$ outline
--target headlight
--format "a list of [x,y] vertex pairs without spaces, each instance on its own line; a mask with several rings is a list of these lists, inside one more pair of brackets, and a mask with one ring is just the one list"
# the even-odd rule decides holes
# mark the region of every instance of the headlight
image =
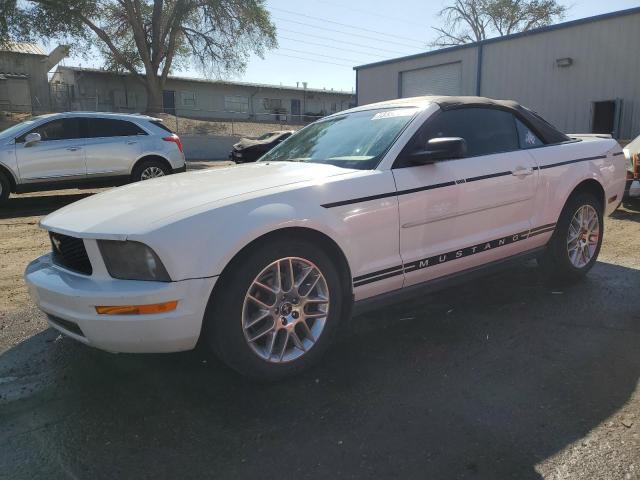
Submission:
[[98,243],[105,265],[109,273],[113,278],[129,280],[161,281],[168,282],[171,280],[164,266],[154,251],[149,247],[141,243],[132,241],[121,241],[99,240]]

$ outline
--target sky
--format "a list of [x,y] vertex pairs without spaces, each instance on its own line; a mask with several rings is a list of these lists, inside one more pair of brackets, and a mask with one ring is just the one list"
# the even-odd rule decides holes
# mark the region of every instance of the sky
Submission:
[[[422,52],[432,49],[427,45],[437,37],[432,27],[440,25],[437,13],[450,1],[408,0],[306,0],[267,0],[267,5],[277,29],[279,47],[265,54],[263,59],[252,55],[244,72],[235,72],[222,78],[229,80],[292,86],[306,82],[309,88],[322,88],[346,91],[355,91],[355,77],[354,66]],[[574,0],[570,3],[558,0],[569,7],[563,22],[638,6],[638,0]],[[100,62],[73,57],[64,60],[63,65],[91,67],[101,67]],[[173,73],[180,76],[204,77],[196,68]]]

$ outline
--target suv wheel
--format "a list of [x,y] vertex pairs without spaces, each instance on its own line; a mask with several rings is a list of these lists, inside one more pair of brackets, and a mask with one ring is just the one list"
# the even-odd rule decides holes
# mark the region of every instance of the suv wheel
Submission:
[[562,212],[558,221],[555,232],[539,262],[546,274],[552,278],[562,280],[574,280],[583,276],[592,268],[596,261],[601,247],[603,228],[603,207],[593,194],[583,193],[574,196],[569,199]]
[[329,345],[343,312],[343,290],[337,268],[324,251],[313,244],[302,241],[280,242],[269,243],[245,256],[225,273],[214,290],[205,319],[205,341],[228,365],[243,374],[256,379],[270,381],[296,374],[315,363]]
[[1,204],[7,201],[9,197],[10,193],[11,186],[9,181],[4,174],[0,173],[0,204]]
[[169,175],[171,172],[163,162],[158,160],[146,160],[137,165],[136,166],[132,174],[132,181],[136,182]]

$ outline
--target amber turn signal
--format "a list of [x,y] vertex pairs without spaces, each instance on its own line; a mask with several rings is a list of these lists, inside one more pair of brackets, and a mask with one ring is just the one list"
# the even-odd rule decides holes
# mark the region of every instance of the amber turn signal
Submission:
[[98,314],[111,315],[138,315],[163,313],[175,310],[177,307],[178,301],[176,300],[162,303],[145,305],[133,305],[111,306],[96,306],[95,308]]

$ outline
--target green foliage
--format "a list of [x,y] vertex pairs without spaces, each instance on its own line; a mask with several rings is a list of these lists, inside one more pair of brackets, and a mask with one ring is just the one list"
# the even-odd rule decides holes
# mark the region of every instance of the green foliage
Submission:
[[551,24],[563,18],[567,8],[554,0],[454,0],[453,4],[445,7],[439,14],[444,23],[443,27],[434,28],[439,35],[432,45],[440,47],[457,45],[480,41],[495,35],[501,36],[530,30]]

